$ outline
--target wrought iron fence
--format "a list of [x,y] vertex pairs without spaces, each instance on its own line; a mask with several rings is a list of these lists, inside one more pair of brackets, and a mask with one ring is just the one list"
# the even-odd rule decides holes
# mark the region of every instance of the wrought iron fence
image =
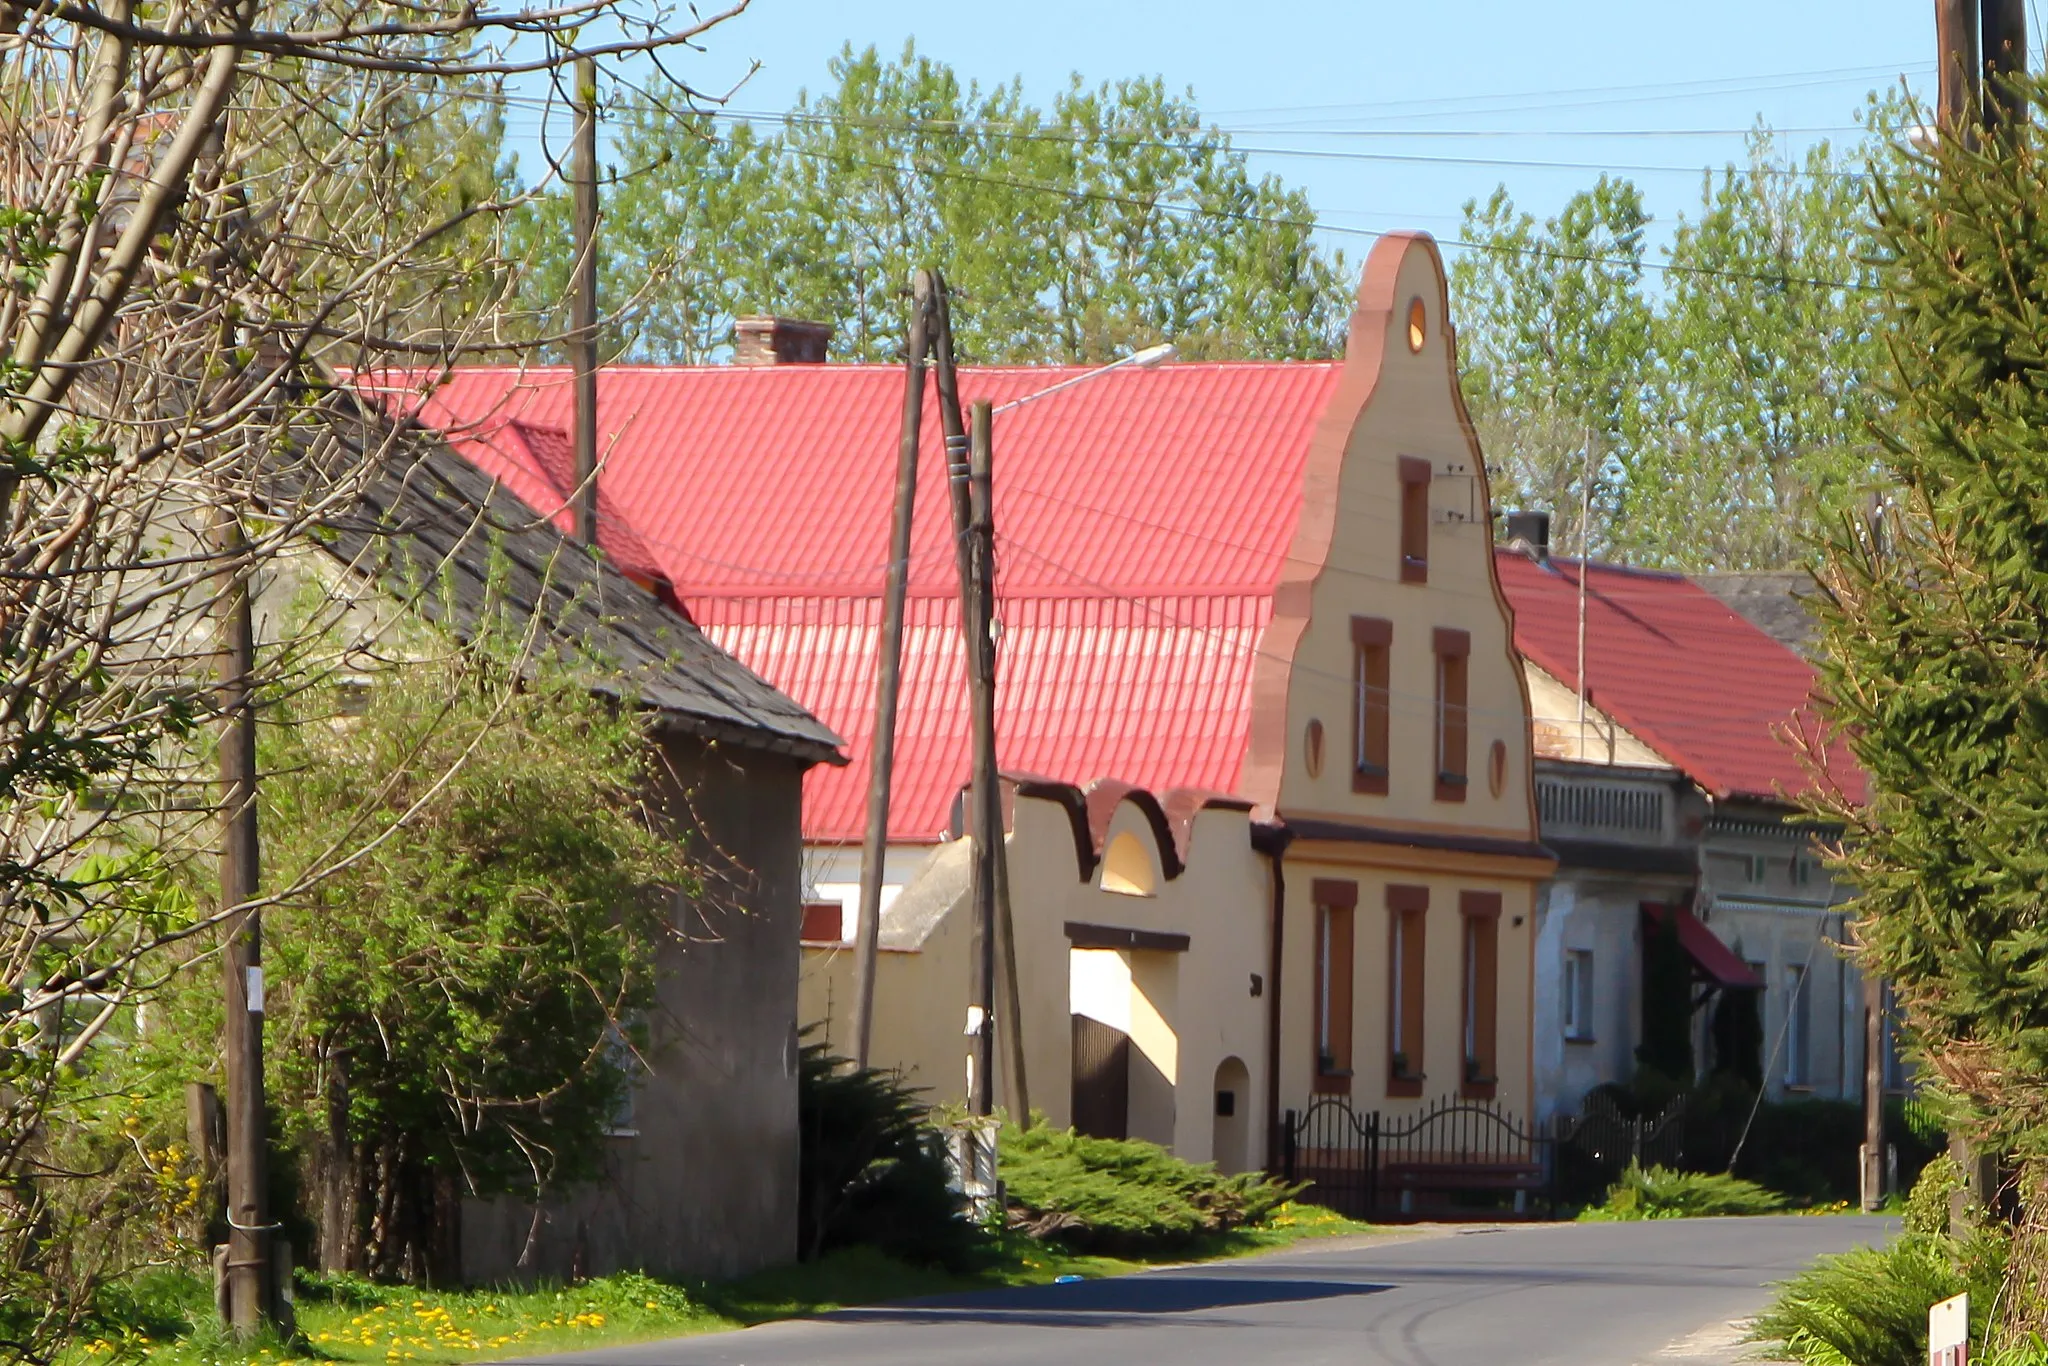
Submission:
[[1654,1118],[1627,1115],[1608,1096],[1595,1094],[1578,1114],[1535,1125],[1494,1104],[1443,1098],[1410,1115],[1359,1112],[1346,1097],[1322,1096],[1302,1111],[1287,1110],[1278,1141],[1283,1177],[1312,1184],[1311,1198],[1352,1217],[1364,1219],[1522,1215],[1598,1200],[1631,1163],[1697,1170],[1725,1169],[1734,1136],[1721,1116],[1695,1114],[1682,1099]]

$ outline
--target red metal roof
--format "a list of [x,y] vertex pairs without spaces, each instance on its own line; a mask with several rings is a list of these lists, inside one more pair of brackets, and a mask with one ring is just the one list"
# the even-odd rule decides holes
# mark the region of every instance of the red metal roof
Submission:
[[[1812,698],[1817,677],[1811,665],[1683,576],[1592,562],[1587,566],[1585,658],[1588,699],[1713,794],[1782,800],[1810,791],[1815,782],[1791,736],[1822,734]],[[1540,566],[1519,552],[1500,550],[1496,554],[1501,583],[1513,609],[1515,644],[1520,653],[1569,687],[1577,678],[1578,562],[1559,558]],[[1853,801],[1863,797],[1863,776],[1838,738],[1830,737],[1825,749],[1830,779]]]
[[[1115,371],[998,416],[994,430],[1001,634],[998,719],[1002,767],[1082,781],[1107,774],[1158,791],[1185,786],[1235,791],[1248,739],[1252,663],[1297,521],[1310,436],[1340,373],[1336,363],[1229,363]],[[816,841],[858,841],[862,829],[881,594],[904,380],[897,366],[801,365],[761,367],[612,367],[599,377],[599,542],[622,561],[646,554],[707,634],[846,736],[853,763],[806,777],[805,835]],[[914,534],[891,826],[894,838],[937,838],[968,769],[969,748],[943,446],[929,389]],[[449,433],[456,447],[538,509],[555,513],[565,498],[528,432],[567,426],[572,395],[565,369],[461,369],[423,399],[389,376],[394,405]],[[1086,373],[1081,367],[963,369],[962,400],[1011,401]]]

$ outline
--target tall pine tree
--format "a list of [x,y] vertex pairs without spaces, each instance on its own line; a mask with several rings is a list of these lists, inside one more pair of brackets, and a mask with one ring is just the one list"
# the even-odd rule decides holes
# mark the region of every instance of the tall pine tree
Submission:
[[[1949,136],[1878,181],[1874,192],[1889,342],[1883,472],[1897,491],[1881,517],[1843,519],[1833,530],[1824,572],[1824,696],[1869,780],[1865,802],[1833,801],[1829,815],[1846,823],[1844,874],[1859,888],[1857,933],[1870,967],[1894,983],[1915,1054],[1974,1138],[2012,1155],[2025,1216],[2004,1301],[2020,1325],[2042,1326],[2048,1225],[2048,401],[2048,175],[2035,134],[1974,149]],[[2037,123],[2048,105],[2039,86],[2028,88]]]

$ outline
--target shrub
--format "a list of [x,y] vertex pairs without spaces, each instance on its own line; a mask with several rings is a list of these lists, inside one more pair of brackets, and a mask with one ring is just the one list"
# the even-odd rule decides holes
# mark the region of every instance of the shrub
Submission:
[[1981,1341],[2002,1270],[2002,1258],[1973,1256],[1946,1238],[1907,1234],[1883,1249],[1861,1249],[1821,1259],[1814,1267],[1784,1283],[1772,1305],[1753,1323],[1750,1336],[1755,1341],[1779,1344],[1794,1359],[1817,1366],[1920,1366],[1926,1361],[1927,1311],[1934,1303],[1966,1290],[1971,1292],[1972,1341]]
[[839,1247],[869,1246],[907,1261],[963,1269],[974,1261],[985,1240],[966,1219],[962,1201],[951,1188],[942,1137],[927,1122],[928,1106],[897,1074],[853,1067],[820,1044],[807,1044],[801,1051],[799,1079],[800,1161],[799,1249],[807,1261]]
[[1964,1187],[1966,1178],[1962,1168],[1952,1157],[1942,1153],[1924,1167],[1906,1199],[1904,1213],[1904,1226],[1907,1233],[1930,1236],[1947,1234],[1949,1230],[1949,1207],[1951,1193]]
[[1001,1134],[1000,1170],[1007,1189],[1012,1223],[1041,1238],[1053,1238],[1080,1251],[1142,1256],[1183,1246],[1203,1236],[1260,1223],[1300,1190],[1255,1172],[1226,1177],[1207,1164],[1192,1164],[1147,1141],[1097,1138],[1039,1125],[1027,1131],[1008,1125]]
[[1581,1219],[1618,1221],[1694,1217],[1767,1214],[1785,1209],[1785,1198],[1752,1182],[1724,1174],[1699,1174],[1653,1166],[1647,1169],[1631,1165],[1608,1192],[1605,1202],[1582,1213]]

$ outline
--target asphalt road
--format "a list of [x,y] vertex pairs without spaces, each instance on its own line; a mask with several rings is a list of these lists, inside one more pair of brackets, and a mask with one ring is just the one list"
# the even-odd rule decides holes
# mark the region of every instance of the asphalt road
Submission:
[[1348,1366],[1686,1366],[1735,1362],[1744,1352],[1729,1324],[1762,1308],[1770,1284],[1807,1265],[1815,1256],[1888,1237],[1896,1221],[1855,1217],[1776,1217],[1607,1224],[1533,1225],[1394,1240],[1343,1240],[1345,1244],[1105,1280],[952,1297],[850,1311],[734,1333],[642,1344],[553,1359],[585,1366],[919,1366],[1070,1366],[1100,1362],[1203,1366],[1286,1363],[1344,1363]]

